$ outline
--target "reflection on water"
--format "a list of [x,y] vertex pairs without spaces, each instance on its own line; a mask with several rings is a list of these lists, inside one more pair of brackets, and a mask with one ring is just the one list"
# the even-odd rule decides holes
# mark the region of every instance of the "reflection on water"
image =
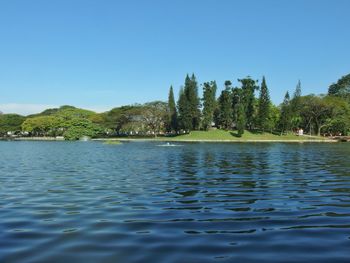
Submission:
[[246,144],[186,144],[181,147],[158,147],[153,143],[129,143],[112,147],[95,142],[82,143],[54,142],[0,142],[0,262],[219,262],[350,262],[350,178],[350,144],[282,144],[278,143]]

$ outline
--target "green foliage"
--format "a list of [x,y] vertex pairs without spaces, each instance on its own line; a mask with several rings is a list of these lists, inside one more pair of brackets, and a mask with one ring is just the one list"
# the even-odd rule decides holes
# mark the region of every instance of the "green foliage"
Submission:
[[246,126],[246,120],[245,111],[243,103],[239,103],[238,106],[237,116],[237,120],[236,127],[238,131],[238,135],[241,136],[244,134],[244,130]]
[[219,108],[220,112],[219,117],[219,126],[224,129],[229,129],[232,127],[233,119],[232,101],[231,90],[231,82],[227,81],[225,83],[226,88],[222,91],[218,101],[219,101]]
[[330,114],[326,120],[323,128],[321,129],[325,132],[333,135],[338,134],[346,135],[349,133],[350,125],[350,106],[346,99],[339,97],[331,96],[327,96],[323,98],[324,103],[329,107]]
[[350,74],[347,74],[339,79],[336,83],[334,83],[329,87],[328,92],[329,95],[333,95],[338,96],[342,98],[350,99]]
[[54,136],[58,135],[60,128],[63,129],[63,119],[57,116],[51,115],[43,115],[41,116],[29,118],[24,121],[22,125],[22,130],[30,133],[36,136]]
[[237,122],[238,116],[238,112],[239,104],[241,103],[242,91],[241,89],[236,87],[237,88],[233,88],[231,94],[232,92],[232,106],[233,120],[236,124]]
[[114,108],[106,113],[102,113],[101,116],[102,120],[98,124],[106,128],[113,130],[117,132],[121,132],[124,130],[125,126],[134,121],[141,118],[140,117],[143,109],[141,105],[127,105],[129,106],[125,106]]
[[92,111],[87,110],[73,107],[71,106],[63,106],[59,108],[58,112],[53,115],[60,117],[64,120],[67,120],[75,118],[88,118],[96,114]]
[[156,134],[166,129],[169,129],[169,108],[167,103],[159,101],[154,102],[146,103],[142,105],[139,104],[135,105],[124,106],[112,109],[111,111],[100,114],[100,116],[93,116],[89,118],[95,120],[94,122],[108,129],[113,130],[119,134],[128,135],[138,134],[141,135],[146,135],[150,133],[150,132]]
[[17,114],[0,114],[0,136],[6,135],[8,131],[9,132],[16,132],[14,133],[21,131],[21,126],[25,119],[25,117]]
[[171,86],[169,91],[168,102],[168,131],[177,131],[178,127],[178,116],[175,101],[173,90],[173,87]]
[[69,106],[63,106],[56,110],[50,109],[49,111],[45,111],[41,114],[35,115],[31,115],[35,117],[28,118],[23,122],[22,126],[22,130],[28,132],[33,135],[38,136],[55,136],[62,135],[68,140],[73,140],[78,139],[83,136],[95,137],[98,134],[102,134],[104,130],[102,127],[94,123],[89,119],[96,115],[94,112]]
[[202,125],[204,130],[208,130],[211,126],[212,121],[213,123],[214,114],[216,107],[216,94],[217,86],[215,81],[210,81],[212,82],[205,82],[203,85],[203,116]]
[[200,101],[198,95],[198,88],[196,79],[193,73],[191,78],[187,75],[185,79],[185,84],[184,88],[180,92],[178,103],[179,116],[180,128],[188,131],[198,129],[200,125]]
[[278,126],[279,121],[281,112],[280,113],[280,108],[271,103],[270,105],[269,120],[269,125],[270,123],[269,129],[272,134],[273,130],[277,128]]
[[291,114],[291,128],[296,129],[301,125],[302,118],[301,117],[301,109],[302,105],[301,90],[301,83],[299,79],[292,99],[290,102]]
[[178,103],[178,107],[179,117],[178,116],[179,121],[179,125],[180,129],[182,129],[186,131],[188,131],[192,130],[192,120],[190,111],[190,107],[189,102],[183,88],[181,88],[180,91]]
[[59,110],[59,108],[53,108],[51,109],[47,109],[40,113],[28,115],[27,118],[32,118],[42,116],[48,116],[56,114]]
[[103,129],[99,126],[91,122],[90,120],[81,118],[75,118],[68,121],[67,120],[66,126],[67,124],[67,129],[64,133],[63,135],[66,140],[77,140],[83,137],[84,136],[92,137],[92,138],[97,136],[98,135],[103,133]]
[[303,119],[304,128],[310,130],[314,129],[317,135],[320,135],[321,130],[326,124],[331,115],[331,105],[327,103],[324,99],[318,96],[312,95],[301,97],[301,115]]
[[270,105],[271,103],[268,89],[266,84],[265,77],[263,77],[262,82],[260,89],[259,103],[258,108],[258,123],[259,127],[263,130],[271,128],[270,115]]
[[281,105],[281,112],[278,124],[278,126],[281,131],[281,133],[283,133],[290,130],[292,126],[292,115],[290,101],[290,97],[288,91],[287,91],[285,95],[283,103]]
[[192,130],[198,129],[200,125],[200,115],[201,115],[199,107],[200,107],[200,100],[198,96],[198,87],[195,75],[193,73],[190,79],[186,78],[184,92],[186,95],[187,99],[189,103],[189,108],[191,117],[192,125]]
[[243,79],[238,79],[239,83],[240,81],[242,86],[241,88],[242,90],[242,94],[241,101],[244,105],[246,120],[246,124],[247,128],[251,130],[254,126],[255,110],[255,90],[258,90],[257,81],[256,81],[252,79],[249,76]]
[[141,116],[141,120],[145,127],[155,135],[164,129],[168,118],[167,111],[168,106],[166,102],[156,101],[154,102],[144,104],[143,109],[143,111]]

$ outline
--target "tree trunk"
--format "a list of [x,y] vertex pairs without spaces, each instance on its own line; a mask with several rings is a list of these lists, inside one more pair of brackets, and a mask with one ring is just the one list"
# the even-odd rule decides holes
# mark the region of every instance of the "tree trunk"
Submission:
[[317,135],[320,136],[321,129],[327,125],[320,125],[318,129],[318,131]]

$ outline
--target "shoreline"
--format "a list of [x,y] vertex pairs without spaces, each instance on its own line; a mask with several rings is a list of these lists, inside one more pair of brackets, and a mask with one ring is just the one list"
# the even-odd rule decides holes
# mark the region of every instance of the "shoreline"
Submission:
[[65,139],[60,137],[59,138],[55,137],[22,137],[6,138],[0,137],[0,141],[65,141]]
[[96,139],[92,139],[92,141],[108,141],[133,142],[137,141],[142,142],[160,142],[193,143],[246,143],[244,142],[251,143],[269,142],[290,143],[307,143],[311,142],[311,143],[315,142],[320,143],[335,143],[339,142],[339,141],[331,139],[327,139],[323,140],[319,139],[299,140],[287,139],[274,140],[270,139],[247,139],[239,140],[241,139],[233,140],[208,139],[177,139],[155,138],[102,138],[94,138]]
[[[310,139],[304,137],[303,139],[231,139],[233,140],[227,139],[179,139],[172,137],[142,138],[127,138],[124,137],[120,138],[94,138],[89,141],[109,141],[132,142],[165,142],[188,143],[265,143],[269,143],[273,142],[280,143],[336,143],[341,141],[337,139],[314,139],[310,138]],[[0,138],[0,141],[67,141],[60,137],[57,138],[53,137],[18,137],[16,138]]]

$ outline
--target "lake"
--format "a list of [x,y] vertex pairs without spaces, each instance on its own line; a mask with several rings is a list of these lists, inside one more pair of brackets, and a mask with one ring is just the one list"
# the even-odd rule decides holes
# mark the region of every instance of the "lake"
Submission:
[[0,262],[163,262],[350,262],[350,144],[345,143],[186,143],[177,147],[159,147],[160,142],[132,142],[119,145],[105,145],[100,142],[0,142]]

